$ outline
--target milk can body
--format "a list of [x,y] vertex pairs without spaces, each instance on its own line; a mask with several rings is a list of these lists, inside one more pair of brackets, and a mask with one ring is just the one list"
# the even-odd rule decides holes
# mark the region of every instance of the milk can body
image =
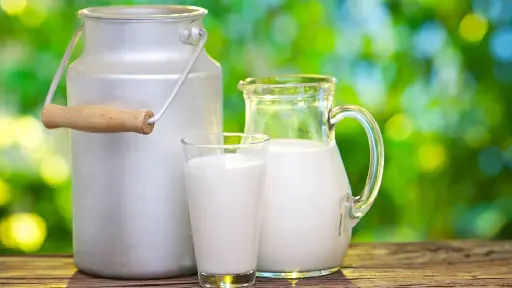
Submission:
[[[75,263],[80,270],[96,275],[118,278],[157,278],[181,275],[196,272],[181,154],[180,139],[195,131],[208,132],[222,132],[222,104],[221,67],[202,51],[186,80],[171,104],[150,135],[130,133],[91,133],[71,130],[73,209],[73,242]],[[196,47],[183,41],[183,31],[202,27],[201,19],[207,11],[196,7],[174,6],[144,6],[122,7],[111,6],[85,9],[79,12],[84,19],[85,44],[83,53],[69,68],[67,74],[68,106],[101,105],[127,109],[147,108],[155,111],[160,110]]]

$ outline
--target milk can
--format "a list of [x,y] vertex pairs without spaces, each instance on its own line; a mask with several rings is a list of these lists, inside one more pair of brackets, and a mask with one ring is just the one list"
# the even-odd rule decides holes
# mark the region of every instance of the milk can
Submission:
[[[72,129],[70,133],[72,167],[74,260],[77,267],[86,273],[113,278],[157,278],[181,275],[196,272],[183,170],[180,139],[193,132],[222,132],[222,98],[221,67],[203,51],[207,34],[202,25],[202,17],[208,12],[200,7],[166,5],[162,6],[111,6],[88,8],[78,12],[84,23],[73,36],[50,88],[42,114],[42,121],[47,128],[67,127]],[[72,50],[83,31],[85,40],[83,53],[67,70],[67,90],[68,108],[50,103],[60,78],[67,65]]]

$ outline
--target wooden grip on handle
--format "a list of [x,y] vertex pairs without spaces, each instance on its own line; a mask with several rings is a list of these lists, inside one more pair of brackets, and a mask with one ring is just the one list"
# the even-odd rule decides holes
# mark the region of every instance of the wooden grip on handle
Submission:
[[153,132],[154,124],[149,124],[148,120],[154,116],[153,112],[149,110],[124,110],[112,107],[95,105],[83,106],[66,107],[53,104],[48,104],[44,106],[41,117],[44,125],[47,129],[62,128],[68,128],[81,131],[98,133],[133,132],[146,135]]

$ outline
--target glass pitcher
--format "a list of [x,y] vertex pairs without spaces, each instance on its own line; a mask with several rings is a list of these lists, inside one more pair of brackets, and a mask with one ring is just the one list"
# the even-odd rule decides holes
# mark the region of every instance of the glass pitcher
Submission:
[[[285,75],[265,78],[249,78],[239,83],[238,87],[243,93],[245,99],[246,111],[245,133],[262,133],[271,136],[267,166],[267,179],[257,267],[259,277],[288,278],[299,278],[325,275],[338,271],[350,242],[352,228],[368,210],[376,198],[381,181],[384,162],[384,151],[382,137],[378,126],[371,114],[361,107],[350,105],[332,108],[332,103],[336,82],[334,77],[315,75]],[[363,191],[359,196],[353,197],[342,160],[335,139],[335,125],[344,118],[356,118],[366,130],[370,145],[370,166],[367,181]]]

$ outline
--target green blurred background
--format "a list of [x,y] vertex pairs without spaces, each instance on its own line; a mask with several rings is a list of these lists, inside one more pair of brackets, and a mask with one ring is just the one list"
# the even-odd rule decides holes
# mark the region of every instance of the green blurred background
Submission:
[[[283,73],[306,73],[329,74],[339,79],[336,96],[336,104],[359,104],[370,110],[381,126],[386,148],[386,166],[380,194],[372,208],[355,229],[354,241],[421,241],[460,238],[500,239],[512,237],[512,89],[512,0],[414,0],[392,1],[366,0],[315,1],[307,0],[128,1],[0,0],[0,253],[71,252],[72,244],[70,170],[66,130],[45,131],[39,121],[39,113],[52,77],[68,42],[79,22],[75,10],[91,6],[115,4],[184,4],[201,6],[210,10],[203,22],[210,33],[206,51],[223,65],[225,97],[225,130],[242,131],[244,121],[244,102],[235,85],[238,81],[249,76],[260,76]],[[337,127],[337,139],[355,193],[361,190],[367,174],[368,146],[364,131],[354,120],[345,120]],[[60,86],[55,101],[65,103],[65,86]]]

